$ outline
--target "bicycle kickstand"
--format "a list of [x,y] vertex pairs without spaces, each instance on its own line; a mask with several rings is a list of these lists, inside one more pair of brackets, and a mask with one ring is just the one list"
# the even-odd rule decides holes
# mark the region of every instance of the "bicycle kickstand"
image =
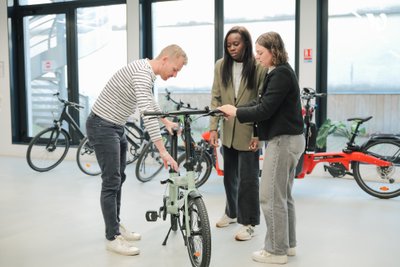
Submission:
[[164,246],[165,246],[167,242],[167,238],[168,239],[172,229],[172,227],[171,225],[164,240],[162,244]]
[[[157,219],[161,217],[161,215],[165,208],[163,207],[161,207],[159,212],[155,211],[147,211],[145,216],[147,221],[157,221]],[[173,226],[171,225],[164,240],[162,244],[163,245],[165,246],[167,242],[167,240],[170,234],[172,229],[173,229]]]

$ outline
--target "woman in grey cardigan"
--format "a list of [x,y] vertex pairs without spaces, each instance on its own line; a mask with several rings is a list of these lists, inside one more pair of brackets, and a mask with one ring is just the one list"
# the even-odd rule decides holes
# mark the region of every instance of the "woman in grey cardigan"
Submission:
[[258,128],[258,135],[261,140],[267,140],[268,144],[266,149],[260,188],[260,203],[267,226],[267,232],[263,249],[253,253],[252,257],[255,261],[268,263],[283,264],[287,262],[289,256],[294,256],[296,244],[295,219],[295,207],[291,192],[297,163],[305,148],[305,139],[303,135],[303,122],[301,111],[300,91],[296,75],[287,62],[288,58],[283,41],[278,33],[268,32],[260,36],[256,42],[256,57],[261,65],[265,66],[269,71],[264,83],[264,87],[261,98],[246,107],[237,108],[231,105],[225,105],[219,108],[229,117],[235,117],[242,123],[257,122]]
[[[224,214],[216,224],[217,227],[225,227],[236,222],[242,225],[235,235],[235,239],[241,241],[250,240],[254,234],[254,226],[259,224],[260,220],[259,195],[259,162],[258,139],[253,137],[253,123],[241,123],[237,120],[223,120],[222,125],[222,139],[224,163],[224,184],[226,196],[226,204]],[[230,29],[225,36],[224,45],[224,57],[216,61],[212,92],[211,107],[212,109],[225,104],[238,105],[244,105],[257,98],[259,88],[260,88],[266,72],[265,68],[256,63],[254,55],[251,37],[248,31],[243,27],[236,26]],[[210,117],[211,142],[214,146],[218,146],[218,136],[217,132],[218,122],[218,117]]]

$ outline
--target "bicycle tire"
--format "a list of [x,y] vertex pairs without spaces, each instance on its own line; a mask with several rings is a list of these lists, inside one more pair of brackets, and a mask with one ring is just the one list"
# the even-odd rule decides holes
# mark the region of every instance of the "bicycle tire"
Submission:
[[371,164],[367,164],[360,162],[353,162],[353,167],[354,177],[358,185],[367,193],[375,197],[383,199],[387,199],[399,196],[400,194],[400,146],[399,142],[386,140],[369,143],[363,148],[363,152],[384,160],[389,161],[393,164],[393,166],[387,167],[381,167]]
[[139,153],[137,153],[137,149],[128,141],[128,144],[126,165],[128,165],[136,161],[139,157]]
[[[196,148],[194,155],[194,164],[195,162],[194,169],[195,175],[194,180],[195,178],[195,183],[196,189],[200,187],[207,181],[211,174],[213,164],[212,159],[208,152],[204,150],[197,150]],[[184,153],[178,157],[178,164],[181,168],[182,167],[186,161],[186,154]]]
[[163,160],[162,160],[156,147],[152,141],[149,141],[145,146],[142,151],[137,161],[135,169],[136,178],[142,182],[147,182],[154,178],[162,169],[164,165]]
[[76,159],[79,169],[84,173],[91,176],[96,176],[100,174],[101,174],[101,170],[97,160],[93,146],[90,145],[87,137],[84,137],[81,141],[78,147],[77,152]]
[[66,156],[70,146],[70,137],[66,130],[62,129],[61,130],[55,127],[50,127],[39,132],[31,141],[28,146],[26,157],[29,166],[34,170],[40,172],[45,172],[50,170],[54,168],[62,162]]
[[[211,255],[211,233],[208,215],[203,199],[200,197],[189,197],[188,202],[188,211],[190,230],[190,236],[187,228],[186,230],[185,220],[185,216],[182,216],[182,228],[186,242],[187,250],[189,255],[190,261],[193,267],[208,267],[210,263]],[[184,211],[185,207],[183,206],[182,210]]]
[[143,140],[139,137],[141,133],[132,126],[131,126],[127,123],[125,126],[128,144],[127,153],[127,157],[126,164],[128,165],[134,162],[138,159],[140,154],[139,153],[140,144]]

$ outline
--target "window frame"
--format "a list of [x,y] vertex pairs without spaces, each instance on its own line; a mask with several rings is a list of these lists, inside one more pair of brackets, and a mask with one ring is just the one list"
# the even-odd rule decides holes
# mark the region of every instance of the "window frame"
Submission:
[[[11,86],[10,90],[12,113],[12,142],[15,144],[27,144],[31,139],[28,135],[27,106],[25,75],[25,62],[24,37],[23,18],[29,16],[33,16],[56,14],[64,14],[66,17],[66,28],[67,60],[68,71],[67,76],[68,101],[79,102],[78,60],[77,33],[77,20],[76,9],[82,8],[122,4],[126,4],[126,0],[90,0],[92,1],[79,0],[68,2],[64,2],[44,4],[27,5],[19,6],[18,0],[14,0],[14,6],[8,8],[8,17],[11,22],[11,26],[10,37],[11,41],[10,54],[10,62],[15,62],[15,64],[10,64],[11,78]],[[72,139],[72,143],[76,145],[79,144],[79,138],[74,131],[70,131]],[[71,115],[79,126],[79,112],[75,110],[71,109]]]

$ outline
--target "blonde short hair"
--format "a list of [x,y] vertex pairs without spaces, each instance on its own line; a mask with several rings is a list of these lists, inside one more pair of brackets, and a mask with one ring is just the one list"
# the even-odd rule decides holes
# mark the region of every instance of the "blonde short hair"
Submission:
[[184,50],[179,46],[175,44],[171,44],[162,49],[159,55],[158,55],[156,59],[159,59],[163,57],[164,56],[174,57],[177,58],[182,57],[184,60],[184,65],[186,65],[188,61],[188,58]]

